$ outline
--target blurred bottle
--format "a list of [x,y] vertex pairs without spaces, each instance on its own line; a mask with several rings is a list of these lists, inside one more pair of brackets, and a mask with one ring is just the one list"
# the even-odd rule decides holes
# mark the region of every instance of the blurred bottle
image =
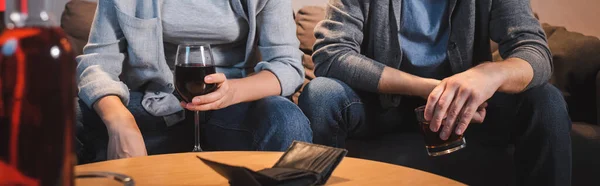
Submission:
[[48,11],[53,0],[6,0],[5,23],[6,28],[0,37],[1,50],[0,55],[0,185],[73,185],[73,169],[75,158],[73,151],[73,144],[75,81],[74,77],[75,63],[71,47],[52,13]]
[[[5,4],[6,6],[5,0],[0,0],[0,30],[3,30],[4,30],[5,27],[4,20]],[[1,34],[2,32],[0,31],[0,32]]]

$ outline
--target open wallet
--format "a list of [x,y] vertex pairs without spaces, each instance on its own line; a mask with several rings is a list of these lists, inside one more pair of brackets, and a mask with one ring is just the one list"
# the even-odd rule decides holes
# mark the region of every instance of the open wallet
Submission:
[[294,141],[293,143],[272,168],[267,168],[256,172],[247,168],[238,166],[233,166],[205,159],[198,156],[198,158],[222,176],[229,180],[230,185],[235,186],[241,185],[248,186],[295,186],[322,185],[326,183],[334,170],[347,153],[347,150],[302,142]]

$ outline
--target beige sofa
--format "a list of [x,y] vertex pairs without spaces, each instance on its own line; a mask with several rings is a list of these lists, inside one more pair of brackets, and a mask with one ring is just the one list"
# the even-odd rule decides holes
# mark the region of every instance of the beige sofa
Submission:
[[[554,55],[555,72],[551,82],[562,90],[568,103],[571,116],[574,122],[572,135],[573,143],[573,185],[586,185],[593,182],[596,174],[600,172],[600,128],[597,124],[600,99],[600,40],[569,31],[564,28],[551,26],[546,24],[544,28],[547,33],[550,47]],[[478,147],[470,147],[459,153],[441,158],[431,158],[426,155],[423,149],[423,141],[420,134],[404,133],[384,136],[374,139],[348,142],[349,155],[352,156],[398,164],[424,170],[452,178],[471,185],[509,185],[514,184],[511,148],[490,146]],[[306,83],[315,77],[312,71],[314,65],[310,57],[315,39],[312,32],[315,24],[324,18],[324,9],[320,6],[304,6],[308,5],[320,5],[323,0],[294,0],[295,18],[297,25],[297,35],[302,44],[298,47],[304,52],[303,63],[306,69]],[[95,3],[80,0],[76,0],[68,3],[62,17],[62,26],[73,45],[76,53],[80,53],[87,40],[96,5]],[[294,99],[301,93],[297,92]]]

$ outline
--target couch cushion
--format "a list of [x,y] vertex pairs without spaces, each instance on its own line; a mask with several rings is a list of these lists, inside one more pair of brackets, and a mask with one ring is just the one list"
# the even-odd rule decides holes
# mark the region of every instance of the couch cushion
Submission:
[[64,11],[61,18],[61,26],[69,38],[73,45],[75,54],[77,55],[81,54],[83,48],[87,42],[89,35],[91,25],[94,17],[97,4],[95,2],[91,2],[79,0],[74,0],[67,3]]
[[297,26],[297,36],[300,42],[300,48],[303,52],[302,62],[305,70],[305,81],[301,89],[293,95],[292,99],[296,104],[300,95],[305,85],[311,80],[315,78],[314,71],[314,64],[311,57],[313,50],[313,46],[316,39],[313,31],[317,23],[325,18],[325,10],[323,7],[315,6],[307,6],[300,9],[296,15],[295,19]]
[[[550,82],[562,91],[569,106],[569,113],[573,121],[579,121],[588,123],[597,124],[598,102],[597,97],[599,96],[596,85],[596,78],[600,69],[600,40],[595,37],[583,35],[579,33],[569,31],[563,27],[557,27],[544,23],[542,26],[546,34],[549,47],[553,55],[553,60],[554,70]],[[496,49],[493,53],[493,61],[498,61],[503,60]],[[493,43],[492,48],[497,48]]]
[[597,107],[596,103],[598,95],[596,91],[596,77],[600,69],[600,39],[590,36],[585,36],[579,33],[569,31],[563,27],[555,27],[548,24],[543,24],[543,28],[547,34],[548,44],[553,54],[554,73],[551,79],[551,83],[558,87],[562,91],[567,93],[566,100],[569,106],[569,111],[573,121],[579,121],[596,124],[597,120],[596,115],[597,111]]
[[300,49],[305,53],[311,55],[312,53],[314,43],[316,39],[313,31],[317,23],[325,18],[325,11],[323,7],[313,6],[308,6],[300,9],[296,15],[295,19],[297,26],[297,35],[300,42]]
[[292,101],[297,104],[298,103],[298,99],[303,90],[303,89],[311,80],[315,78],[314,71],[314,64],[310,55],[306,54],[303,54],[302,59],[303,64],[305,71],[305,78],[303,83],[300,89],[292,95]]
[[573,165],[572,180],[572,185],[589,185],[593,183],[597,183],[597,178],[600,171],[600,161],[598,161],[598,157],[600,157],[600,126],[583,123],[574,122],[572,128],[571,136],[572,144],[572,161]]
[[309,6],[321,6],[325,7],[329,0],[292,0],[292,7],[295,12],[298,12],[301,8]]

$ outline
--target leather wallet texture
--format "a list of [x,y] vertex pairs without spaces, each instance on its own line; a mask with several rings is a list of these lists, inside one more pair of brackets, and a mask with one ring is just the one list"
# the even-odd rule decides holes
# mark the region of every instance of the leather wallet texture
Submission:
[[250,186],[294,186],[321,185],[326,183],[333,171],[345,156],[348,152],[344,149],[336,148],[295,141],[288,149],[272,168],[267,168],[256,172],[244,167],[237,166],[233,166],[198,157],[202,161],[222,176],[229,180],[230,185],[235,186],[239,185]]

